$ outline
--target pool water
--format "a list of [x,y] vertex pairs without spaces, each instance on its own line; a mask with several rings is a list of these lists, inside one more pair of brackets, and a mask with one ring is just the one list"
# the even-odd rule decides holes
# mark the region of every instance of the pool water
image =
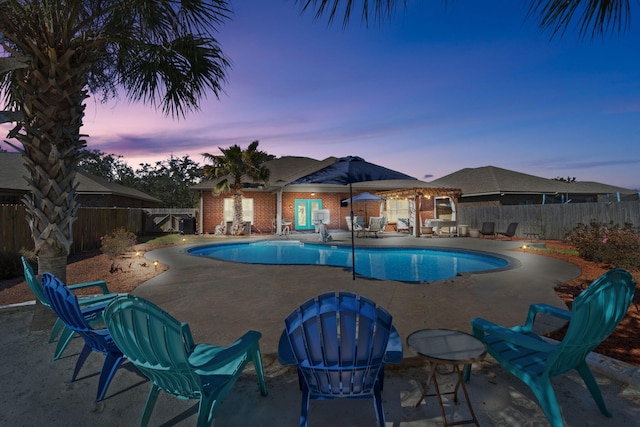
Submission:
[[[358,247],[355,251],[355,270],[357,274],[376,279],[412,282],[424,282],[448,279],[454,277],[462,272],[477,272],[502,268],[508,266],[508,261],[500,257],[469,251],[421,248],[368,248]],[[298,241],[283,241],[279,240],[247,243],[207,245],[189,249],[190,254],[243,263],[286,265],[325,265],[351,268],[351,246],[331,246],[305,243]]]

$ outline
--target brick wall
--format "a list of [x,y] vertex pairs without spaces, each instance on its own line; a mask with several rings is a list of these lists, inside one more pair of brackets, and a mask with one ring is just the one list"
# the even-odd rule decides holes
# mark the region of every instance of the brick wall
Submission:
[[[340,193],[316,193],[300,192],[282,193],[282,215],[285,220],[292,222],[292,229],[295,222],[295,199],[322,199],[322,208],[330,210],[330,223],[327,228],[334,229],[348,229],[345,218],[349,216],[351,210],[349,205],[341,206],[341,201],[349,198],[348,190]],[[245,191],[245,197],[254,199],[254,221],[252,225],[252,231],[256,233],[272,233],[272,224],[276,217],[277,211],[277,194]],[[203,229],[205,233],[213,232],[216,226],[220,224],[223,218],[223,199],[231,194],[215,196],[207,190],[203,194]],[[379,203],[357,202],[353,204],[354,215],[364,216],[365,210],[368,217],[379,216]],[[424,211],[424,219],[433,216],[433,201],[430,201],[431,212]],[[430,203],[426,203],[423,208],[427,207]]]
[[[258,233],[271,233],[272,229],[272,223],[276,215],[276,195],[271,193],[255,192],[244,191],[245,198],[254,198],[254,220],[252,224],[252,231]],[[203,232],[206,233],[214,232],[216,226],[220,224],[223,220],[224,198],[229,198],[232,194],[226,194],[218,196],[214,196],[209,190],[203,193]]]

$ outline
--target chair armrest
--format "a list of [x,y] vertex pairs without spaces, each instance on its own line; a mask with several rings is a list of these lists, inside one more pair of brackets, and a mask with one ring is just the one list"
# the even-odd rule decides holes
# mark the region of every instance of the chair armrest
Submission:
[[506,328],[481,318],[476,318],[471,321],[474,336],[486,342],[484,338],[485,333],[492,335],[512,344],[528,348],[535,351],[552,351],[557,345],[543,341],[542,339],[533,337],[529,335]]
[[393,363],[398,364],[402,362],[403,358],[403,351],[402,340],[395,327],[392,326],[386,351],[385,356],[385,363]]
[[99,281],[86,282],[69,285],[68,287],[70,290],[90,288],[91,287],[98,287],[102,289],[102,294],[106,294],[110,293],[106,281],[102,280],[97,280]]
[[278,351],[278,359],[280,364],[284,366],[291,365],[296,365],[295,357],[287,336],[286,330],[283,330],[279,340]]
[[571,320],[572,315],[570,311],[549,305],[539,303],[541,304],[534,304],[530,305],[529,310],[525,324],[520,329],[527,332],[532,332],[536,316],[536,315],[540,313],[559,318],[567,321]]
[[222,367],[236,360],[258,346],[258,341],[262,335],[259,331],[249,331],[242,336],[228,347],[221,347],[205,344],[196,345],[193,352],[190,354],[188,359],[191,366],[196,369],[198,374],[205,375]]
[[87,321],[92,321],[101,318],[102,313],[108,304],[107,302],[99,304],[91,305],[87,307],[81,309],[82,314]]
[[120,295],[117,293],[110,293],[102,295],[94,296],[89,296],[85,297],[81,296],[78,297],[78,303],[81,307],[108,302],[118,297]]

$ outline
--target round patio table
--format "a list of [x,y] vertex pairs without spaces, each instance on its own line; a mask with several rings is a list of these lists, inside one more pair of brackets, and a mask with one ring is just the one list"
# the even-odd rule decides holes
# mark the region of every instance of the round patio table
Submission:
[[[486,348],[483,342],[466,333],[445,329],[423,329],[415,332],[408,336],[407,343],[412,349],[427,360],[430,372],[427,381],[423,381],[423,393],[415,406],[418,407],[425,397],[436,396],[440,406],[444,427],[473,423],[479,426],[476,416],[473,410],[463,378],[461,366],[465,366],[482,360],[486,355]],[[454,402],[458,403],[458,388],[462,388],[470,413],[471,419],[452,422],[448,422],[442,396],[452,394],[454,398]],[[449,375],[456,374],[457,380],[453,391],[441,391],[437,379],[437,375]],[[435,388],[435,393],[429,394],[428,390],[432,382]]]

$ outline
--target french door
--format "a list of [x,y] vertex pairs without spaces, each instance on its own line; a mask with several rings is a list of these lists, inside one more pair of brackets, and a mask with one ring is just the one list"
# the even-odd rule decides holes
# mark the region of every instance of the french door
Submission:
[[312,212],[319,209],[322,209],[322,199],[295,199],[295,230],[308,230],[315,229],[312,219]]

